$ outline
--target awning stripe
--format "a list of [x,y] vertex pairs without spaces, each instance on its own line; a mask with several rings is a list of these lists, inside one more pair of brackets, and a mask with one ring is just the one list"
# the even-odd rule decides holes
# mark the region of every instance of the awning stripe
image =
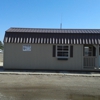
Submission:
[[4,38],[4,43],[32,43],[36,44],[34,43],[38,44],[36,43],[41,44],[100,44],[100,34],[74,34],[76,33],[72,34],[73,33],[69,34],[61,34],[63,33],[59,34],[55,33],[55,34],[50,33],[46,34],[42,33],[44,34],[37,34],[33,33],[35,34],[30,33],[32,34],[28,34],[22,33],[24,34],[20,33],[21,34],[15,33],[6,33],[5,37]]
[[48,44],[100,44],[100,39],[94,39],[96,38],[92,39],[94,38],[90,39],[92,38],[86,39],[82,38],[84,39],[74,39],[76,38],[72,39],[68,39],[64,38],[60,39],[59,37],[59,39],[55,38],[22,38],[16,37],[14,38],[10,37],[6,37],[4,42],[7,43],[36,43],[41,44],[39,43],[43,44],[41,43]]

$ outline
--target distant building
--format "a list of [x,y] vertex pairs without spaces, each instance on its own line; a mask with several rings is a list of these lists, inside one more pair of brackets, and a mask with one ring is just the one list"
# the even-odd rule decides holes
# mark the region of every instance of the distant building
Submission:
[[3,52],[2,48],[1,50],[0,48],[0,53]]
[[56,29],[28,28],[10,28],[5,32],[4,43],[4,68],[7,69],[27,69],[46,70],[99,70],[100,68],[100,46],[99,48],[100,42],[100,29]]

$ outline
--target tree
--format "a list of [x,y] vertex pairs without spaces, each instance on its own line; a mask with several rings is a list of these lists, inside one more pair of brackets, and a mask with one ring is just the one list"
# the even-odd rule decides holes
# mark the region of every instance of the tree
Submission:
[[0,40],[0,49],[2,49],[3,51],[4,46],[2,42]]

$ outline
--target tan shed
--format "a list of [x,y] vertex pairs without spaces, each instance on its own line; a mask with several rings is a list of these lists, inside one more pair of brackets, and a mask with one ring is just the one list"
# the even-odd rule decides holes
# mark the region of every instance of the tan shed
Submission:
[[5,32],[4,43],[4,68],[7,69],[25,69],[44,70],[99,70],[100,68],[100,46],[99,48],[100,40],[100,29],[56,29],[28,28],[10,28]]

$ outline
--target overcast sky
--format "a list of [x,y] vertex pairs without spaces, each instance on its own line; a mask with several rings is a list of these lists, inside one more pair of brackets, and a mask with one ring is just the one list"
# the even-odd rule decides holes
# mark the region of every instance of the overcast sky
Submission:
[[79,28],[92,29],[90,28],[96,29],[100,28],[100,0],[0,0],[0,40],[3,41],[4,35],[6,30],[11,27],[21,27],[38,28],[60,28],[60,24],[62,21],[62,28],[71,28],[69,29],[75,28]]

